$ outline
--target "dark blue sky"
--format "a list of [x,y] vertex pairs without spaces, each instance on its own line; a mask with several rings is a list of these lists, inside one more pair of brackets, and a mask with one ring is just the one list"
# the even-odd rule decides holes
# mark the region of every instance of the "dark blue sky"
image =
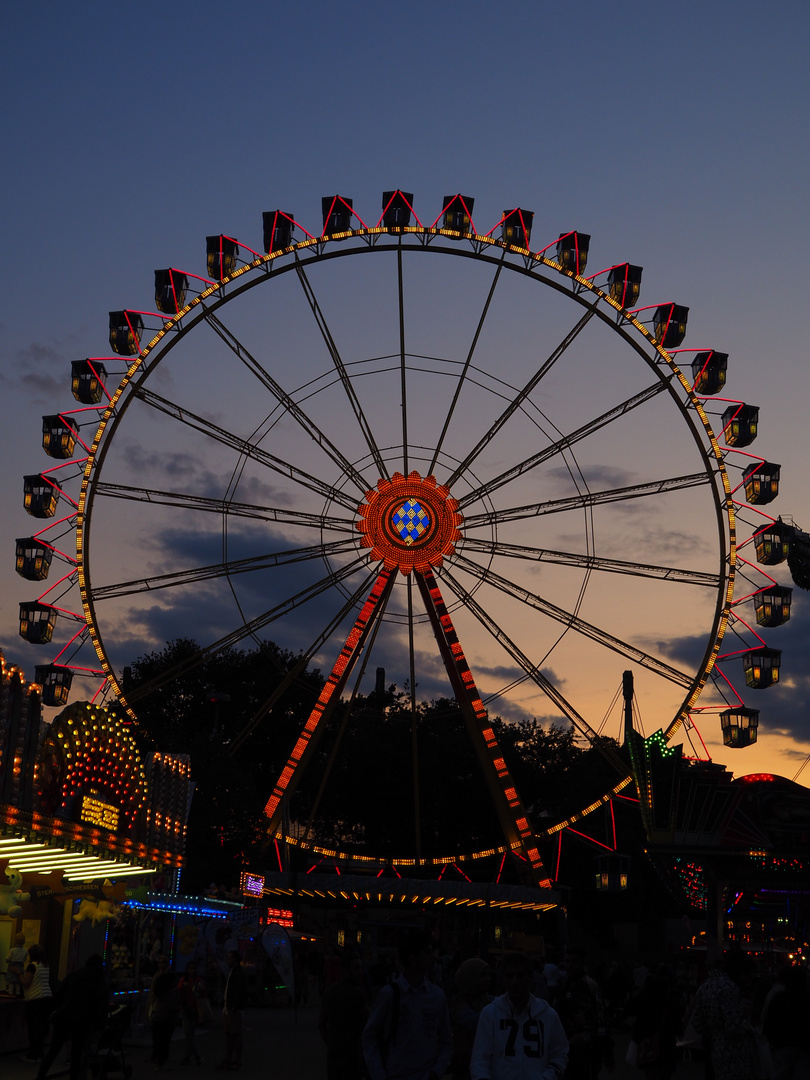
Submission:
[[[43,656],[16,635],[17,604],[32,591],[13,571],[13,540],[31,529],[22,507],[22,476],[52,465],[40,448],[40,416],[70,407],[69,360],[106,353],[106,313],[123,307],[151,308],[152,270],[173,264],[204,272],[204,236],[222,232],[261,249],[261,211],[282,206],[310,228],[319,224],[320,198],[339,191],[375,220],[382,189],[400,187],[414,192],[423,219],[434,220],[444,194],[465,191],[476,197],[476,225],[493,226],[506,206],[535,210],[535,240],[575,228],[593,234],[594,269],[626,260],[645,266],[645,302],[672,300],[691,306],[688,342],[730,353],[729,394],[761,406],[758,452],[782,465],[782,493],[775,510],[810,528],[810,497],[806,482],[808,371],[805,327],[809,85],[806,49],[810,19],[807,4],[738,2],[492,3],[264,3],[112,6],[94,1],[72,6],[51,2],[11,7],[4,18],[3,229],[0,395],[3,413],[3,546],[0,647],[30,675]],[[784,685],[761,696],[762,738],[755,750],[728,763],[738,772],[769,768],[790,776],[809,749],[807,666],[810,608],[799,594],[791,623],[777,633],[784,653]],[[672,637],[690,638],[680,625]]]

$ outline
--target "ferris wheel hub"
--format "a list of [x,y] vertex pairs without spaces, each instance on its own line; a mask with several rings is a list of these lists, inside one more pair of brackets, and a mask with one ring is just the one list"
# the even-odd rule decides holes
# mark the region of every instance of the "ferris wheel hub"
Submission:
[[382,561],[387,570],[397,569],[404,575],[441,566],[445,557],[453,553],[456,541],[462,537],[459,528],[463,520],[456,501],[450,495],[449,489],[438,484],[434,476],[423,477],[413,470],[406,476],[397,472],[390,478],[380,478],[375,489],[367,491],[365,499],[358,507],[357,529],[362,535],[361,545],[371,549],[372,557]]

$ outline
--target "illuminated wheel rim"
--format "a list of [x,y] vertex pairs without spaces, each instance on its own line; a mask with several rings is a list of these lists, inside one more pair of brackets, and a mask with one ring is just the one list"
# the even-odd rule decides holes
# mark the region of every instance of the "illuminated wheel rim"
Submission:
[[[735,558],[734,511],[722,453],[699,399],[674,361],[638,320],[624,311],[592,281],[566,273],[557,263],[485,236],[464,237],[446,230],[410,228],[391,233],[384,229],[359,229],[336,238],[313,238],[245,265],[195,298],[144,347],[116,389],[98,427],[84,471],[77,520],[77,549],[83,610],[99,660],[116,695],[127,704],[117,671],[122,661],[121,618],[104,621],[108,600],[164,588],[159,579],[173,574],[146,574],[146,561],[126,576],[110,557],[111,523],[125,498],[138,506],[140,537],[127,537],[126,552],[137,551],[143,538],[158,531],[145,503],[157,504],[158,488],[132,461],[131,447],[138,445],[139,417],[162,417],[177,437],[190,427],[218,446],[227,444],[213,429],[232,435],[223,490],[204,507],[205,514],[218,504],[223,538],[222,571],[215,577],[233,595],[235,612],[233,643],[262,632],[287,645],[274,620],[260,626],[243,583],[252,568],[237,568],[233,553],[241,534],[234,529],[246,505],[269,511],[269,505],[243,497],[259,466],[281,447],[280,429],[290,432],[290,414],[276,404],[263,420],[221,424],[215,421],[216,408],[195,427],[203,412],[194,386],[187,386],[189,405],[163,392],[171,382],[176,355],[191,352],[194,340],[213,325],[224,342],[220,353],[233,363],[243,347],[239,335],[232,331],[229,312],[265,285],[271,290],[297,278],[312,279],[314,325],[325,339],[334,337],[330,325],[323,336],[323,291],[356,263],[358,278],[382,278],[376,268],[365,270],[368,261],[382,260],[401,302],[426,259],[443,264],[437,280],[452,280],[453,271],[474,279],[480,297],[495,291],[495,281],[512,278],[521,304],[530,290],[554,299],[554,314],[569,309],[574,316],[551,343],[557,345],[586,323],[628,356],[629,366],[646,373],[648,382],[640,387],[606,379],[612,395],[605,399],[575,377],[559,391],[575,386],[579,405],[595,394],[595,400],[579,413],[591,431],[580,439],[584,445],[625,416],[642,414],[647,402],[665,402],[677,428],[669,460],[677,466],[681,452],[693,464],[656,473],[642,482],[595,490],[586,477],[588,469],[574,451],[576,425],[553,417],[541,394],[554,382],[548,374],[516,405],[534,368],[531,362],[487,366],[464,358],[474,331],[491,318],[478,299],[478,317],[450,359],[447,345],[376,352],[363,335],[338,379],[330,357],[324,354],[321,375],[296,375],[285,383],[292,401],[326,430],[329,410],[322,406],[329,396],[360,409],[350,447],[342,450],[342,431],[332,428],[326,433],[338,452],[327,454],[322,474],[301,470],[319,483],[293,479],[285,494],[297,497],[272,507],[276,522],[305,504],[320,539],[300,548],[300,559],[326,567],[327,588],[312,595],[355,596],[360,575],[378,566],[394,569],[400,579],[394,594],[400,598],[382,617],[392,625],[427,628],[426,616],[411,602],[409,573],[426,567],[435,572],[454,617],[480,629],[492,649],[503,648],[513,624],[501,605],[503,596],[525,617],[554,626],[532,653],[533,631],[499,657],[520,671],[503,692],[490,679],[482,695],[496,707],[515,686],[526,692],[516,707],[525,714],[544,715],[551,681],[543,674],[576,638],[586,669],[593,670],[588,649],[612,654],[616,684],[623,667],[635,667],[649,697],[649,686],[666,687],[667,713],[660,723],[668,741],[689,716],[714,665],[731,607]],[[504,458],[504,445],[498,445],[498,485],[491,482],[496,467],[470,451],[487,431],[486,406],[494,417],[506,405],[514,408],[502,428],[520,422],[522,435],[535,430],[539,446],[558,448],[552,455],[572,475],[570,509],[549,510],[561,478],[548,472],[532,512],[537,519],[553,512],[580,516],[584,541],[574,553],[542,543],[513,543],[509,528],[517,520],[524,531],[529,511],[521,519],[505,495],[536,473],[525,437],[513,444],[511,461]],[[641,558],[620,558],[615,543],[604,558],[596,549],[594,517],[601,503],[633,509],[644,496],[661,504],[675,491],[681,508],[695,491],[701,496],[699,546],[705,550],[698,569]],[[676,590],[700,592],[699,655],[691,667],[676,664],[648,644],[653,636],[649,619],[637,640],[598,625],[583,615],[595,578],[624,581],[628,611],[639,602],[647,619],[650,591],[666,580]],[[575,597],[567,606],[543,595],[521,571],[529,564],[542,565],[544,575],[574,568],[577,583],[566,587]],[[421,429],[411,439],[389,421],[407,402],[411,422],[419,412],[419,381],[425,382],[424,411],[444,392],[432,439]],[[555,715],[571,721],[588,740],[594,737],[593,707],[578,709],[574,697],[558,690],[550,695]],[[381,355],[395,374],[385,385],[408,384],[379,423],[365,389],[385,380]],[[576,813],[534,830],[539,837],[552,835],[628,786],[629,776],[618,776],[616,784]],[[194,514],[193,502],[206,497],[179,487],[171,511]],[[638,446],[638,460],[653,458],[656,441],[665,437],[653,422],[648,446]],[[471,386],[477,395],[466,415],[474,417],[473,429],[456,424]],[[278,380],[290,375],[293,363],[272,364],[263,357],[265,368]],[[661,611],[659,641],[665,640],[676,603]],[[174,585],[194,589],[200,578],[177,570]],[[678,630],[683,636],[689,605],[679,598]],[[409,510],[415,514],[416,530],[406,535],[400,528]],[[176,386],[191,368],[186,354],[177,364]],[[459,407],[448,408],[449,388],[463,388]],[[442,306],[433,296],[423,300],[437,327],[441,325],[430,305]],[[507,360],[526,346],[523,341],[503,348]],[[256,557],[259,572],[272,574],[272,562]],[[575,349],[568,343],[559,353],[565,360]],[[330,650],[325,647],[317,657],[334,655],[337,636]],[[548,347],[538,347],[535,354],[546,360]],[[572,683],[568,674],[560,680],[566,690]],[[410,668],[418,659],[411,644]],[[407,678],[407,664],[395,680]],[[489,597],[498,595],[493,611]],[[634,600],[634,585],[642,598]],[[484,646],[472,650],[484,656]]]

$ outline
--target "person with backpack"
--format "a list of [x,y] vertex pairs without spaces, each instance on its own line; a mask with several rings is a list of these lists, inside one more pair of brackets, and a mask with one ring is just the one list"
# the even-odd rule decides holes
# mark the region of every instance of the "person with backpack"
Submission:
[[362,1043],[365,1062],[371,1080],[439,1080],[448,1070],[452,1055],[452,1035],[447,1002],[443,991],[426,978],[434,963],[434,947],[432,938],[426,932],[411,930],[405,934],[398,949],[403,974],[380,990],[363,1033]]

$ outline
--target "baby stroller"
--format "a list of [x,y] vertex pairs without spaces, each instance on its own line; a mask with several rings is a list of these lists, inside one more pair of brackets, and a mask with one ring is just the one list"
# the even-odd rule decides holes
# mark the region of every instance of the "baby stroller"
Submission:
[[106,1025],[99,1035],[95,1052],[90,1059],[90,1073],[94,1080],[106,1080],[119,1072],[124,1080],[129,1080],[132,1074],[132,1066],[126,1062],[123,1045],[123,1039],[130,1026],[131,1006],[123,1004],[113,1009],[109,1013]]

